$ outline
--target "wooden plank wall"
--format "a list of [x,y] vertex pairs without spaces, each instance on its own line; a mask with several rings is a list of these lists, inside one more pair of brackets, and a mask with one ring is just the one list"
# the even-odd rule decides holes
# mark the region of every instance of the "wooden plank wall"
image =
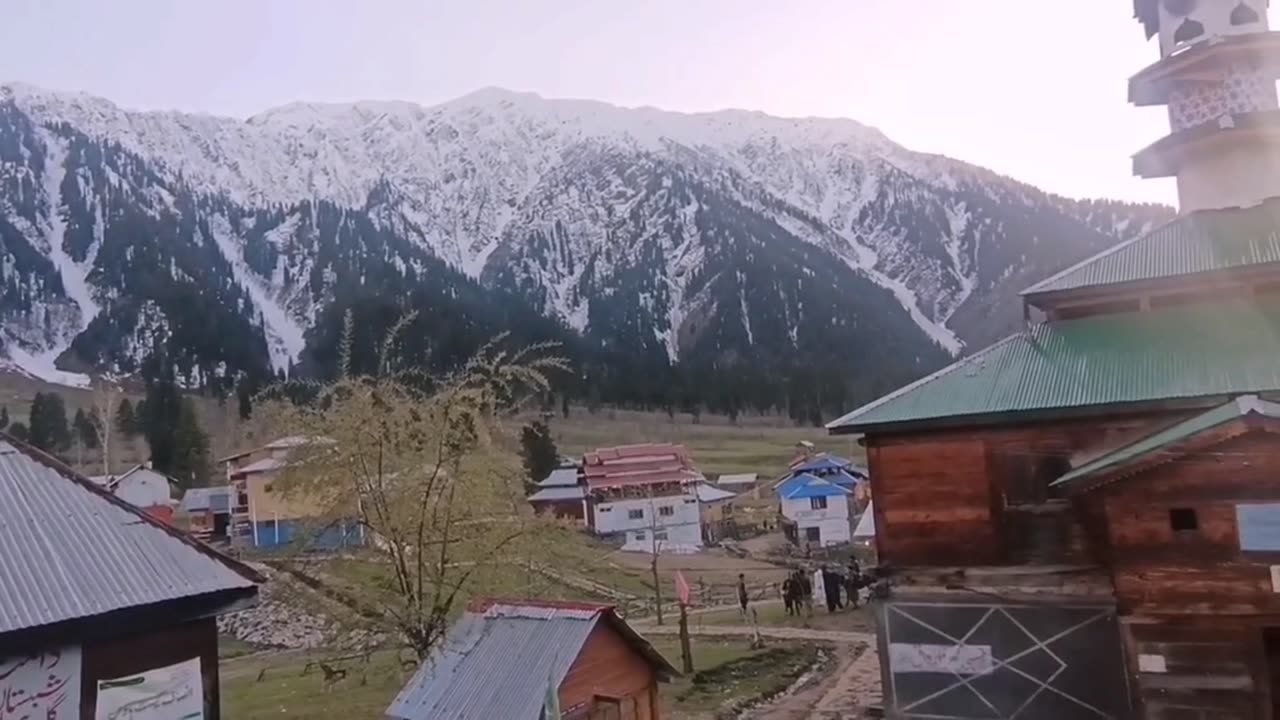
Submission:
[[659,720],[661,710],[653,701],[657,679],[647,661],[640,655],[614,630],[602,622],[594,628],[560,686],[559,691],[561,707],[566,709],[584,704],[590,704],[596,696],[619,698],[623,699],[622,717],[629,720]]
[[[1117,481],[1102,489],[1117,596],[1122,612],[1165,614],[1280,614],[1280,596],[1271,587],[1270,564],[1280,564],[1280,554],[1244,554],[1239,547],[1235,505],[1242,502],[1280,502],[1280,436],[1259,431],[1214,446],[1205,452],[1172,461]],[[1196,511],[1198,530],[1175,533],[1170,522],[1170,509],[1185,508]]]
[[[1180,420],[1186,411],[1123,417],[901,434],[870,434],[866,440],[877,526],[877,546],[881,560],[899,566],[995,565],[1048,563],[1069,564],[1099,561],[1106,538],[1100,508],[1089,508],[1089,499],[1072,506],[1044,505],[1051,495],[1046,486],[1062,471],[1065,459],[1081,452],[1109,448]],[[1009,512],[1009,506],[1026,502],[1032,503]]]
[[[1270,683],[1261,629],[1251,622],[1238,619],[1205,617],[1175,619],[1125,618],[1122,626],[1129,666],[1135,679],[1134,687],[1142,706],[1144,719],[1152,720],[1255,720],[1272,719]],[[1140,654],[1163,657],[1165,672],[1143,672],[1138,670]]]

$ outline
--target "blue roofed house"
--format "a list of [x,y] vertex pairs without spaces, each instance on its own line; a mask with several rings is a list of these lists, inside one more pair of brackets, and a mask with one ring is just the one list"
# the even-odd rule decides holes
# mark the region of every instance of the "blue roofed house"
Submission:
[[785,479],[777,486],[784,533],[792,543],[821,547],[850,543],[852,536],[852,521],[853,491],[833,481],[808,473],[799,473]]
[[[217,719],[220,715],[216,616],[253,605],[261,577],[253,569],[217,552],[118,497],[50,457],[0,433],[0,699],[0,717],[66,720],[85,718],[172,717]],[[160,693],[165,697],[164,711],[147,710]]]
[[669,662],[617,615],[611,606],[590,603],[523,600],[485,600],[474,603],[424,661],[421,667],[388,708],[387,717],[401,720],[539,720],[552,717],[573,720],[612,718],[631,720],[658,720],[662,717],[657,685],[678,674]]

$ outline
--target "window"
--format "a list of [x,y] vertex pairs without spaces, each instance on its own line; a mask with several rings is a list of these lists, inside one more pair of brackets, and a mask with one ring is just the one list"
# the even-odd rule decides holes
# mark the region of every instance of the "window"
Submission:
[[1171,529],[1176,533],[1194,532],[1198,530],[1198,518],[1196,510],[1192,508],[1173,508],[1169,510],[1169,520]]
[[646,533],[642,531],[634,532],[634,540],[639,541],[644,541],[646,538]]
[[659,510],[659,515],[663,517],[669,517],[674,515],[674,506],[661,506],[657,509]]
[[805,529],[805,541],[817,543],[821,541],[820,527],[810,527]]
[[655,540],[663,541],[668,540],[668,534],[665,530],[660,532],[655,532],[654,535]]
[[828,506],[826,497],[812,497],[810,500],[811,509],[816,510],[822,510],[827,509]]
[[643,509],[632,509],[628,511],[628,519],[635,520],[643,519],[644,515]]

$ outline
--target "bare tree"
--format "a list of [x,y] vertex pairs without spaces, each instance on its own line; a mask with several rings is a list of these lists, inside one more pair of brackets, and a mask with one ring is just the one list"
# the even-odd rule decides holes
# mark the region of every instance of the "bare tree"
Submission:
[[115,413],[122,393],[118,384],[108,375],[95,382],[92,389],[92,401],[93,415],[90,419],[102,453],[104,475],[110,475],[113,469],[112,462],[112,440],[114,436],[114,423]]
[[518,571],[520,556],[555,534],[554,522],[535,517],[524,498],[523,473],[501,420],[526,397],[549,389],[547,373],[565,368],[564,360],[549,355],[550,346],[538,345],[515,351],[502,350],[503,337],[489,343],[458,371],[440,376],[399,368],[391,361],[398,337],[413,319],[411,314],[396,324],[382,344],[377,373],[362,376],[352,372],[350,317],[342,344],[341,375],[336,381],[306,386],[301,394],[284,389],[296,402],[283,401],[277,389],[266,391],[260,413],[277,433],[305,438],[273,485],[290,501],[314,509],[314,524],[351,541],[349,528],[357,528],[362,541],[351,551],[368,562],[377,577],[348,587],[363,616],[403,639],[420,657],[425,657],[444,634],[452,610],[470,597],[512,589],[512,581],[526,576]]

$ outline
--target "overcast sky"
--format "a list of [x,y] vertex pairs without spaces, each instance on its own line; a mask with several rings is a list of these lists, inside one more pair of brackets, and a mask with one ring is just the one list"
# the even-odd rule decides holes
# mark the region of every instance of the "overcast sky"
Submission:
[[1171,182],[1132,179],[1128,156],[1168,132],[1163,108],[1134,108],[1126,103],[1126,78],[1158,57],[1155,41],[1146,41],[1125,0],[468,0],[5,0],[0,30],[0,78],[104,96],[125,107],[195,111],[243,117],[294,100],[407,99],[430,105],[488,86],[684,111],[747,108],[785,116],[841,116],[873,125],[906,146],[971,161],[1063,194],[1173,202]]

